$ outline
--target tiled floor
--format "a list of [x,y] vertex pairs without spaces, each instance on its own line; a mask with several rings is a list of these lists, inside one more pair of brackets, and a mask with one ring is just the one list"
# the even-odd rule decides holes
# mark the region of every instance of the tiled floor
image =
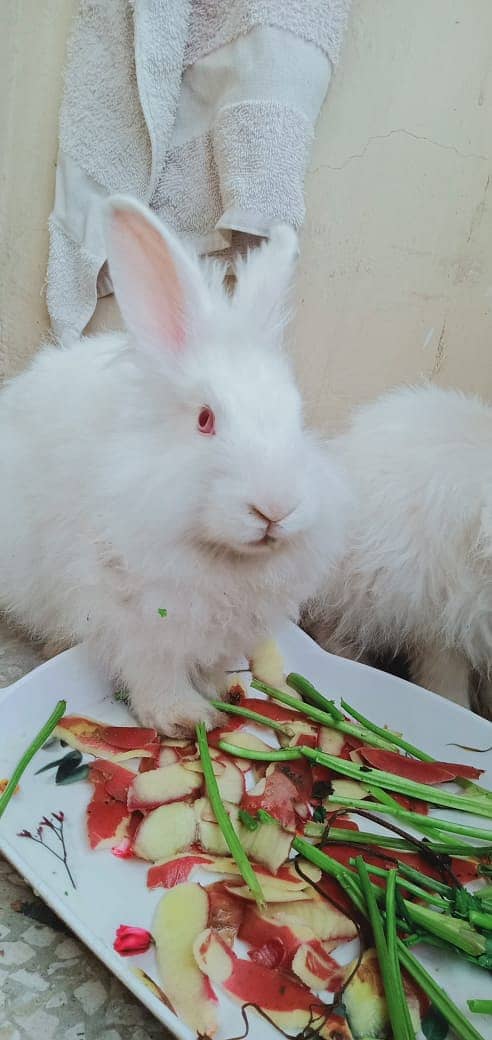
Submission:
[[[0,1040],[165,1040],[171,1036],[71,934],[62,923],[33,892],[16,872],[0,856]],[[0,687],[10,684],[42,661],[38,649],[9,630],[0,621]]]

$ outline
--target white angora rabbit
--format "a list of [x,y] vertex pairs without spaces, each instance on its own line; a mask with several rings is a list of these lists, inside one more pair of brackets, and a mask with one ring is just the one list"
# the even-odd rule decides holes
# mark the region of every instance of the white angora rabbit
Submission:
[[220,718],[203,696],[217,696],[230,660],[246,654],[285,617],[297,617],[300,602],[313,591],[320,572],[341,547],[349,498],[341,468],[304,428],[299,394],[281,346],[283,307],[298,248],[294,231],[279,226],[269,242],[238,264],[237,290],[231,297],[223,287],[223,270],[210,263],[199,263],[151,213],[133,200],[116,196],[106,206],[106,242],[112,280],[127,331],[84,338],[68,349],[48,347],[0,394],[0,607],[43,639],[72,643],[86,639],[111,674],[127,686],[138,720],[173,736],[188,733],[199,719],[212,727]]
[[402,652],[408,656],[412,678],[423,686],[466,704],[470,692],[473,706],[486,715],[492,711],[490,676],[492,661],[492,409],[475,398],[432,386],[398,389],[357,411],[347,434],[338,439],[339,452],[356,485],[355,522],[350,532],[347,552],[336,574],[328,574],[321,596],[310,604],[303,624],[324,647],[349,657],[380,658]]

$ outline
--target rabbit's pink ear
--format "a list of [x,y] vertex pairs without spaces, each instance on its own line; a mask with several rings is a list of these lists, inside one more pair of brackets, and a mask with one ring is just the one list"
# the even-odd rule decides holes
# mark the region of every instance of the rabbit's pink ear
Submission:
[[148,352],[160,355],[164,351],[180,353],[199,326],[205,304],[205,288],[198,265],[188,255],[179,242],[148,209],[135,200],[124,196],[114,196],[108,202],[106,212],[106,245],[110,273],[115,293],[125,324],[139,346]]

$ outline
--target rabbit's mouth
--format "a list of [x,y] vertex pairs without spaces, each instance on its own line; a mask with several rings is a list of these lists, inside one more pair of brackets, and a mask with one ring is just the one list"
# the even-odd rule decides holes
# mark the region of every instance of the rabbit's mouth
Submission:
[[230,551],[234,553],[237,557],[250,558],[253,556],[263,556],[267,554],[277,554],[291,551],[293,544],[297,539],[292,536],[286,537],[278,537],[267,532],[259,538],[246,542],[241,546],[230,546]]
[[266,533],[261,538],[238,544],[209,540],[200,539],[198,544],[202,551],[217,558],[228,558],[232,562],[239,563],[273,554],[277,554],[288,551],[292,546],[292,539],[280,539]]
[[247,543],[251,548],[271,547],[273,548],[279,546],[279,540],[271,535],[266,533],[260,538]]

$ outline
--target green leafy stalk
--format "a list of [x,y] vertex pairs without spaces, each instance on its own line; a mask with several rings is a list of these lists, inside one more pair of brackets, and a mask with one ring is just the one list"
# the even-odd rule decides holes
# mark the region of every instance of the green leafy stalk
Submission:
[[328,855],[299,837],[294,837],[291,847],[300,854],[304,859],[308,860],[339,882],[359,911],[365,915],[365,903],[356,876]]
[[[389,870],[372,865],[366,864],[369,875],[389,879],[390,873],[395,873],[396,877],[396,884],[400,887],[413,894],[420,899],[446,909],[449,907],[449,901],[437,894],[426,891],[423,887],[403,878],[400,878],[396,870]],[[350,858],[350,866],[357,866],[357,857]]]
[[271,752],[256,751],[236,746],[222,739],[218,744],[219,749],[237,758],[242,758],[254,761],[265,761],[270,762],[285,761],[289,761],[301,758],[302,754],[300,747],[285,748],[277,750],[273,748]]
[[454,946],[473,957],[479,957],[486,952],[487,944],[486,938],[474,929],[465,921],[445,913],[440,913],[413,903],[405,902],[405,909],[412,923]]
[[456,782],[464,789],[465,793],[474,794],[475,796],[490,800],[492,799],[492,791],[491,791],[472,781],[465,778],[457,777]]
[[221,711],[226,713],[247,719],[259,725],[267,727],[288,737],[292,736],[292,731],[287,724],[283,724],[277,721],[270,719],[262,714],[249,709],[244,708],[238,705],[228,704],[222,701],[214,700],[211,704]]
[[391,773],[366,766],[362,766],[310,748],[301,746],[302,753],[317,764],[324,765],[343,775],[371,786],[384,788],[440,806],[487,817],[492,818],[492,803],[487,799],[455,795],[426,784],[406,779]]
[[446,1020],[451,1028],[455,1031],[459,1040],[483,1040],[483,1038],[449,997],[435,981],[405,944],[398,937],[397,942],[399,960],[401,965],[428,996],[430,1000]]
[[[419,932],[428,933],[429,939],[435,937],[453,946],[474,958],[479,957],[486,952],[487,944],[486,938],[472,928],[468,923],[447,913],[440,913],[425,907],[403,900],[406,917]],[[332,860],[320,851],[317,864],[321,869],[328,870],[344,887],[349,873],[348,869],[340,865],[337,873],[331,864],[327,864],[326,860]],[[379,876],[387,876],[388,872],[371,867],[364,863],[365,871],[369,883],[369,873]],[[372,891],[372,899],[377,903],[383,900],[383,890],[371,885]],[[361,857],[357,856],[354,861],[354,865],[358,870]]]
[[332,714],[298,700],[290,695],[254,678],[251,683],[252,687],[305,715],[317,723],[354,737],[361,742],[385,750],[393,750],[393,746],[390,741],[365,730],[346,721],[336,721]]
[[[364,730],[364,743],[371,744],[368,734],[383,741],[386,749],[391,750],[398,748],[420,761],[429,762],[435,762],[435,758],[418,747],[405,740],[402,736],[386,728],[374,723],[342,698],[340,702],[344,711],[357,721],[363,729],[357,732],[357,727],[352,727],[356,732],[352,735],[361,735]],[[345,726],[352,724],[346,722],[342,713],[333,702],[325,697],[304,677],[294,672],[287,676],[287,683],[298,692],[311,704],[321,709]],[[492,792],[474,783],[466,778],[457,776],[456,781],[469,795],[475,794],[483,798],[492,799]],[[264,692],[268,692],[273,697],[283,691],[274,691],[264,686]],[[372,746],[383,747],[383,745],[374,742]],[[343,733],[350,730],[340,728]],[[303,710],[301,705],[298,710]]]
[[[325,839],[327,844],[332,843],[374,845],[397,851],[415,852],[415,845],[405,839],[389,837],[385,834],[376,834],[372,832],[349,832],[345,829],[333,827],[326,828],[326,824],[310,821],[305,824],[304,833],[307,838],[316,839]],[[477,847],[463,842],[453,841],[451,838],[443,842],[426,839],[426,846],[428,850],[437,854],[451,855],[460,857],[478,859],[483,856],[492,856],[492,846],[488,845]],[[399,864],[400,870],[403,874],[403,864]],[[351,800],[347,799],[348,803],[353,804]],[[367,809],[367,803],[360,802],[364,804]],[[384,821],[380,820],[382,826]]]
[[483,930],[492,932],[492,913],[484,912],[476,910],[471,910],[468,915],[471,923]]
[[297,836],[293,839],[292,848],[305,858],[308,859],[326,873],[338,880],[343,873],[346,872],[346,868],[332,857],[306,842],[303,838]]
[[469,1008],[473,1013],[488,1014],[492,1014],[492,1000],[482,999],[469,999],[467,1002]]
[[453,890],[452,886],[445,884],[406,864],[397,859],[397,866],[398,872],[401,876],[445,897],[450,898],[453,894]]
[[[480,828],[429,817],[425,817],[420,814],[399,807],[398,810],[379,803],[376,807],[378,813],[393,816],[407,822],[424,833],[439,839],[443,844],[447,845],[445,833],[458,834],[481,839],[485,841],[492,841],[492,831],[487,831]],[[338,806],[346,807],[348,811],[367,810],[370,804],[366,801],[354,799],[340,795],[336,795],[335,800]]]
[[21,777],[34,756],[50,736],[57,724],[64,714],[67,706],[65,700],[60,700],[47,721],[38,733],[26,750],[15,768],[9,781],[3,793],[0,797],[0,818],[4,813],[11,798],[15,791]]
[[[475,1029],[459,1009],[429,974],[400,938],[397,938],[397,947],[400,964],[423,990],[441,1013],[460,1040],[483,1040],[483,1038]],[[297,836],[293,842],[293,848],[301,855],[312,862],[322,870],[335,878],[345,890],[358,910],[366,916],[367,914],[366,905],[356,879],[350,872],[335,860]]]
[[434,761],[433,757],[405,740],[401,736],[374,723],[349,704],[343,699],[341,699],[341,705],[344,710],[361,724],[365,728],[375,734],[385,739],[397,747],[403,750],[414,757],[422,761],[430,762]]
[[333,701],[326,698],[305,678],[297,673],[292,672],[287,676],[286,681],[296,692],[300,693],[304,700],[332,716],[335,721],[344,721],[343,713],[338,709]]
[[368,790],[373,798],[382,804],[386,805],[395,809],[400,809],[401,805],[386,791],[382,788],[374,788],[370,785],[366,785]]
[[397,998],[402,1010],[402,1015],[404,1022],[405,1036],[410,1040],[415,1040],[415,1034],[405,993],[399,963],[397,942],[396,893],[397,871],[393,869],[389,871],[385,895],[386,925],[386,940],[389,960],[397,993]]
[[[362,725],[374,733],[392,741],[394,746],[403,750],[415,758],[425,762],[436,762],[435,758],[407,741],[399,735],[379,726],[372,722],[350,705],[343,699],[341,699],[341,705],[346,712],[354,718]],[[488,798],[492,798],[492,792],[476,784],[464,777],[457,776],[456,781],[469,795],[473,792],[482,797]]]
[[[434,818],[430,818],[421,813],[417,813],[410,809],[406,810],[386,790],[365,784],[367,789],[375,801],[379,802],[379,811],[386,812],[400,819],[406,820],[411,823],[413,827],[425,835],[431,834],[445,844],[449,844],[445,834],[441,832],[440,821]],[[466,825],[457,825],[460,829],[455,832],[468,835],[469,829]],[[481,837],[483,831],[478,828],[473,828],[473,837]]]
[[197,744],[203,769],[206,791],[219,827],[226,843],[238,867],[245,882],[255,899],[257,904],[263,910],[265,906],[265,898],[258,878],[254,871],[242,846],[221,798],[214,772],[204,724],[198,723],[196,729]]
[[388,1013],[391,1025],[393,1036],[399,1040],[414,1040],[413,1028],[409,1033],[408,1023],[409,1017],[405,1012],[403,1006],[407,1004],[404,996],[402,1001],[400,995],[403,991],[399,969],[395,973],[395,964],[398,960],[390,958],[382,919],[367,871],[366,865],[362,857],[357,857],[356,864],[362,890],[366,905],[375,943]]

